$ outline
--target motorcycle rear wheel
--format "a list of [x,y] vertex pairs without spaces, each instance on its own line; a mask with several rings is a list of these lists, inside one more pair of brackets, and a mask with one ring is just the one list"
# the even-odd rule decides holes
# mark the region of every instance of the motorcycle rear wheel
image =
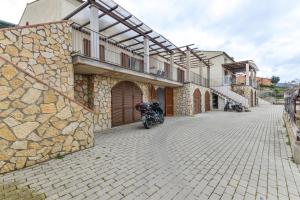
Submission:
[[160,121],[159,121],[162,125],[164,122],[164,115],[161,115],[160,117]]

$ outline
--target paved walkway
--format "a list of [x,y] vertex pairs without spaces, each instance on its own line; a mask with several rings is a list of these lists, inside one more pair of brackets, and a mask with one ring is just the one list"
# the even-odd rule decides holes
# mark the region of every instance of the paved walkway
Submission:
[[180,117],[167,119],[165,124],[157,126],[149,130],[143,129],[140,123],[115,129],[104,134],[98,134],[96,140],[96,147],[66,156],[62,159],[56,159],[33,167],[8,174],[0,177],[0,182],[5,183],[0,189],[0,199],[4,198],[4,192],[13,199],[22,194],[21,199],[28,199],[32,196],[36,199],[43,199],[45,195],[49,199],[131,199],[157,199],[172,200],[195,199],[199,200],[212,199],[234,199],[241,200],[246,199],[269,200],[284,199],[300,200],[300,167],[293,163],[291,156],[291,152],[281,119],[282,107],[263,104],[248,113],[235,113],[215,112],[207,113],[194,117]]

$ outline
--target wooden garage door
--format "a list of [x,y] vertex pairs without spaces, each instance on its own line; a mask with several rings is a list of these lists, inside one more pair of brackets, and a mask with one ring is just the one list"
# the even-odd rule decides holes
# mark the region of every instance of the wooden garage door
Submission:
[[112,89],[112,127],[117,126],[134,122],[139,120],[140,118],[140,114],[139,112],[135,110],[135,105],[138,103],[142,102],[142,93],[140,89],[134,83],[125,81],[119,83],[115,86]]
[[173,88],[170,88],[166,87],[165,90],[165,115],[168,116],[173,116],[174,114],[174,110],[173,106],[174,102],[173,97]]
[[208,91],[206,91],[205,96],[205,112],[210,111],[210,95]]
[[196,89],[194,92],[193,96],[194,102],[194,114],[197,114],[201,112],[201,93],[199,89]]

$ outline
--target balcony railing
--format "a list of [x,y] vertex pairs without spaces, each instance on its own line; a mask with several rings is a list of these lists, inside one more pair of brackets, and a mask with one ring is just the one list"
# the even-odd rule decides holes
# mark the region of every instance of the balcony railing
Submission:
[[198,85],[205,87],[208,87],[209,86],[208,81],[208,79],[203,77],[200,75],[194,72],[190,72],[190,82],[191,82]]
[[73,25],[72,30],[73,42],[72,40],[73,50],[74,54],[92,58],[97,59],[101,62],[124,68],[143,73],[153,75],[153,76],[170,80],[179,82],[176,76],[172,74],[176,71],[176,67],[171,67],[168,63],[154,57],[149,57],[149,73],[144,68],[144,60],[143,56],[141,56],[125,50],[125,49],[113,44],[113,42],[105,40],[105,37],[100,35],[99,40],[100,38],[99,58],[93,58],[91,55],[91,50],[93,46],[90,41],[90,32],[92,31],[86,28],[79,29],[77,25]]

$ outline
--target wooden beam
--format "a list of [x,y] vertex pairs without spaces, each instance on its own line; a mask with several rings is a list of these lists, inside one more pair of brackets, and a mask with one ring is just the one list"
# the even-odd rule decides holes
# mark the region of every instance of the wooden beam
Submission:
[[135,36],[122,40],[117,42],[116,44],[124,43],[125,42],[139,37],[144,36],[152,32],[152,30],[148,31],[143,33],[144,34],[139,34]]

